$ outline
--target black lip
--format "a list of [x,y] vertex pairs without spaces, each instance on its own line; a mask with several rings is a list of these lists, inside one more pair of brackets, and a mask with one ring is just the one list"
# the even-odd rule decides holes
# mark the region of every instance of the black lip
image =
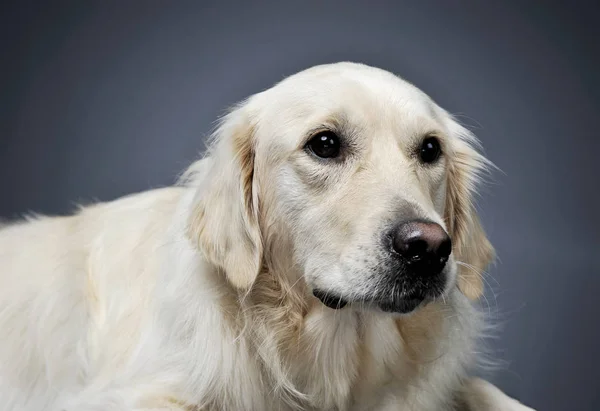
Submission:
[[[363,300],[362,303],[369,303],[373,306],[378,307],[382,312],[401,314],[409,314],[428,302],[433,296],[427,293],[413,292],[401,296],[397,295],[390,298],[369,300]],[[320,300],[322,304],[332,309],[343,309],[349,302],[338,295],[318,289],[313,289],[313,295]]]
[[331,292],[326,292],[318,289],[314,289],[312,294],[316,297],[326,306],[333,309],[341,309],[347,305],[347,301],[340,297],[330,293]]

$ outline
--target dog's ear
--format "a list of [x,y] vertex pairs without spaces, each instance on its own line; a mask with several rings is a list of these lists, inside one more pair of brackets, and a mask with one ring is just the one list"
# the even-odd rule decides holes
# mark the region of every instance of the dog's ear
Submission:
[[252,285],[257,276],[262,263],[262,241],[258,221],[258,201],[255,177],[255,125],[243,103],[222,119],[214,134],[208,152],[209,160],[206,169],[202,171],[201,183],[196,196],[195,205],[188,224],[188,237],[195,242],[208,260],[223,270],[231,284],[238,288],[247,289]]
[[454,136],[448,168],[445,211],[445,218],[453,243],[453,251],[458,264],[458,287],[469,299],[478,299],[484,292],[483,274],[495,256],[495,252],[486,235],[476,211],[473,199],[477,185],[481,178],[482,172],[492,165],[473,147],[478,144],[474,136],[467,130],[454,121],[451,128]]

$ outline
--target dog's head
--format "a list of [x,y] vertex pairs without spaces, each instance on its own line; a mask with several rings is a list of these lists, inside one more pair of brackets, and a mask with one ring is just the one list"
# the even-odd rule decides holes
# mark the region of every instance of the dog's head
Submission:
[[[253,96],[235,108],[222,120],[209,153],[210,160],[190,223],[190,236],[197,241],[209,260],[221,268],[235,287],[250,288],[264,263],[275,258],[273,249],[286,253],[293,263],[287,268],[302,277],[310,290],[326,305],[339,308],[347,304],[402,313],[410,312],[422,303],[441,296],[456,284],[469,298],[477,298],[482,292],[482,273],[494,253],[481,227],[472,202],[473,192],[487,161],[474,149],[477,140],[419,89],[386,71],[358,64],[340,63],[311,68],[288,78],[266,91]],[[273,247],[272,241],[287,247]]]

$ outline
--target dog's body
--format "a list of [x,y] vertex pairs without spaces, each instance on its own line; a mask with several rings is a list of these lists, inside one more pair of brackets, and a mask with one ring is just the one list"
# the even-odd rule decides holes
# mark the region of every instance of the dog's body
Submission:
[[[346,155],[344,165],[315,161],[294,148],[298,143],[283,133],[276,142],[266,142],[276,125],[300,136],[299,123],[314,115],[308,108],[292,107],[277,92],[292,94],[298,83],[328,81],[334,95],[338,82],[327,79],[331,72],[358,82],[376,96],[380,86],[391,87],[401,80],[376,69],[348,63],[311,69],[246,102],[224,120],[209,156],[193,165],[177,187],[159,189],[88,207],[71,217],[35,218],[0,229],[0,410],[118,410],[151,409],[196,410],[455,410],[459,409],[516,410],[527,409],[484,382],[471,383],[466,374],[472,364],[482,320],[467,297],[477,298],[481,279],[457,268],[454,254],[459,254],[477,275],[492,253],[471,208],[469,181],[452,180],[452,155],[476,156],[462,137],[451,136],[453,124],[445,123],[447,157],[434,175],[391,175],[389,146],[368,163],[366,149]],[[382,268],[382,253],[371,240],[385,218],[394,184],[400,186],[398,201],[422,217],[450,230],[455,249],[447,265],[440,266],[440,290],[406,310],[407,282],[395,282],[402,289],[393,301],[382,300],[377,287],[391,270]],[[385,129],[389,114],[378,112],[382,118],[366,113],[356,127]],[[340,294],[338,309],[328,308],[310,294],[318,289]],[[283,106],[283,111],[268,113],[265,96]],[[404,82],[400,84],[411,99],[426,99]],[[476,173],[478,156],[460,159]],[[334,189],[324,174],[336,166]],[[365,91],[357,87],[345,93],[347,99]],[[410,167],[396,152],[397,168]],[[354,180],[344,191],[343,175]],[[325,221],[321,217],[322,207],[330,207]],[[370,211],[385,203],[385,210]],[[428,114],[410,111],[419,118]]]

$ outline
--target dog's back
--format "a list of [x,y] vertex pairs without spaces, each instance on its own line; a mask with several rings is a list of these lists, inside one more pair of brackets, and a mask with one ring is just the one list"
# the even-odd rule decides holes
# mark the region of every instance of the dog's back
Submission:
[[129,196],[115,201],[83,208],[76,215],[65,217],[39,217],[8,225],[0,230],[0,328],[2,335],[0,342],[0,404],[2,409],[45,409],[56,399],[55,395],[66,395],[80,389],[90,377],[109,375],[125,362],[134,345],[153,288],[156,272],[166,240],[165,232],[173,217],[182,188],[166,188]]

